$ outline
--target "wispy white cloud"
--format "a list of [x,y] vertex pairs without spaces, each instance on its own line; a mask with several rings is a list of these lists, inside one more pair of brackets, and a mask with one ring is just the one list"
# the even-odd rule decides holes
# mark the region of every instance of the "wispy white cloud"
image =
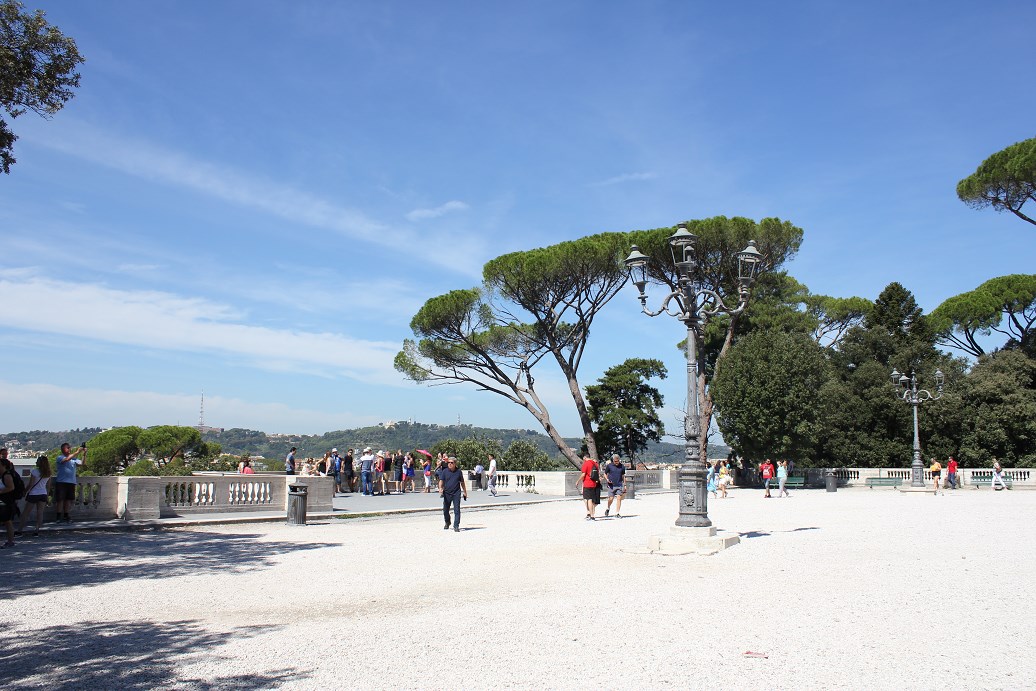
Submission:
[[299,331],[247,324],[243,313],[225,304],[158,291],[117,290],[98,284],[72,283],[19,272],[0,272],[0,325],[30,331],[65,335],[151,349],[214,353],[235,356],[262,368],[305,372],[386,384],[400,384],[402,379],[391,366],[400,343],[356,339],[339,333]]
[[[161,424],[194,424],[197,419],[200,394],[168,393],[67,387],[41,383],[16,383],[0,381],[4,394],[0,401],[0,418],[8,431],[35,429],[46,429],[54,419],[66,420],[69,428],[89,426],[118,426],[135,425],[146,427]],[[365,426],[381,421],[377,416],[346,411],[314,410],[294,408],[279,402],[254,402],[205,393],[206,424],[227,428],[238,427],[257,429],[270,433],[320,434],[330,430]]]
[[[381,222],[357,210],[335,203],[294,187],[244,173],[231,167],[218,165],[120,134],[116,136],[65,118],[60,128],[48,128],[46,137],[36,135],[32,128],[26,129],[24,137],[27,141],[147,180],[187,188],[195,192],[270,214],[288,221],[334,232],[353,239],[392,249],[396,252],[412,252],[415,257],[463,272],[465,266],[479,266],[482,246],[478,238],[466,238],[460,243],[456,237],[419,234],[403,227]],[[460,202],[447,202],[440,214],[459,209]],[[467,252],[458,258],[458,251]]]
[[433,208],[420,208],[412,210],[406,214],[406,218],[411,221],[437,218],[454,211],[463,211],[469,209],[469,205],[461,201],[453,200]]
[[601,181],[590,183],[590,187],[601,187],[608,186],[630,182],[644,181],[657,178],[657,174],[653,172],[637,172],[618,175]]

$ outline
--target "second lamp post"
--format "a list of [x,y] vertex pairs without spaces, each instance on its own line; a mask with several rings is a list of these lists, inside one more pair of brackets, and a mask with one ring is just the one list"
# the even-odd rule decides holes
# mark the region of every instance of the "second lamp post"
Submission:
[[696,283],[697,264],[694,258],[694,244],[697,238],[682,225],[668,240],[677,272],[677,284],[663,300],[659,309],[655,311],[648,310],[645,288],[649,280],[650,258],[634,245],[625,263],[634,284],[638,290],[642,311],[652,317],[665,313],[675,317],[684,323],[687,329],[686,346],[687,374],[687,409],[685,419],[685,459],[679,471],[679,515],[675,524],[680,527],[708,527],[712,525],[707,512],[706,466],[699,449],[701,436],[697,382],[698,373],[697,342],[705,322],[709,317],[721,313],[732,315],[740,314],[746,307],[754,280],[762,257],[752,240],[738,255],[738,304],[734,307],[727,307],[718,293],[709,289],[699,288]]
[[925,488],[926,484],[923,476],[923,466],[919,436],[918,409],[923,402],[929,400],[938,400],[943,393],[944,375],[938,368],[934,374],[937,390],[936,395],[924,389],[918,389],[916,374],[912,371],[910,376],[902,375],[894,369],[891,375],[892,384],[897,388],[897,395],[913,407],[913,458],[911,468],[911,487]]

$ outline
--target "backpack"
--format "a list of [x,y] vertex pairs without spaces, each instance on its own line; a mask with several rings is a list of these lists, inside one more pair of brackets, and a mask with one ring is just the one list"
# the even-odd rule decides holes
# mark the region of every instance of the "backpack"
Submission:
[[599,483],[600,479],[599,466],[595,461],[591,470],[590,475],[590,479],[595,482]]
[[4,497],[8,503],[13,503],[24,498],[26,493],[24,482],[20,474],[14,471],[9,471],[9,474],[12,476],[13,490]]

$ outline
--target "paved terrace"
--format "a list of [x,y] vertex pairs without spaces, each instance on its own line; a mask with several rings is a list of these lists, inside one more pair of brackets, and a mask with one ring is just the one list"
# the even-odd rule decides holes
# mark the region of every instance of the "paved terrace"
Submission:
[[970,492],[912,495],[885,490],[798,491],[789,499],[762,499],[759,490],[736,490],[730,499],[711,502],[711,514],[719,527],[742,534],[742,544],[713,556],[665,557],[644,553],[649,534],[669,529],[677,501],[673,493],[647,494],[626,505],[626,518],[585,522],[579,501],[566,500],[466,513],[461,534],[442,530],[441,517],[431,512],[378,518],[326,519],[305,527],[265,524],[209,526],[160,531],[51,533],[0,555],[8,586],[1,594],[0,659],[11,687],[168,688],[240,689],[413,688],[620,689],[665,688],[1025,688],[1036,681],[1036,605],[1032,596],[1036,543],[1031,538],[1036,492]]

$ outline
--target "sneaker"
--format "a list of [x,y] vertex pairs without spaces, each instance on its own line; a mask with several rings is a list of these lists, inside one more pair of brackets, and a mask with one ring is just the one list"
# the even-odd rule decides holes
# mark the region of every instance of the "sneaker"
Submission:
[[586,521],[592,520],[591,516],[588,513],[585,518]]
[[620,519],[622,518],[620,514],[617,513],[615,516],[616,519]]
[[607,517],[609,516],[610,510],[611,509],[606,509],[604,516]]
[[454,529],[453,527],[454,532],[460,532],[460,528],[455,526]]
[[14,532],[14,536],[17,537],[23,537],[23,532],[20,530]]
[[444,529],[445,530],[449,530],[451,527],[451,525],[449,524],[445,524]]
[[5,549],[10,548],[15,546],[15,543],[12,541],[6,541],[1,547],[0,545],[0,549]]

